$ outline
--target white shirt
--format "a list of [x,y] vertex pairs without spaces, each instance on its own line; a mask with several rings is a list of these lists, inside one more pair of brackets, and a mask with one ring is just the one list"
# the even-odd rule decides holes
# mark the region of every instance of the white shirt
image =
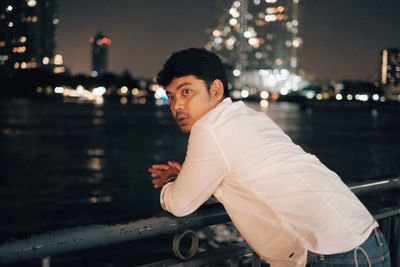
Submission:
[[230,98],[226,98],[215,108],[203,116],[192,126],[186,157],[180,173],[175,181],[167,184],[162,188],[160,201],[163,208],[177,216],[184,216],[193,212],[213,195],[222,203],[234,224],[251,247],[272,266],[306,266],[307,250],[321,254],[334,254],[351,250],[365,241],[377,224],[366,208],[336,174],[323,165],[315,156],[305,152],[298,146],[267,116],[244,105],[242,101],[233,103]]

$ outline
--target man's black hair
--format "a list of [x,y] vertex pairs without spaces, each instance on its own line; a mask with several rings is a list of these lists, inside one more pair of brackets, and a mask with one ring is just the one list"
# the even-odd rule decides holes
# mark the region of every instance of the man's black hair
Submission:
[[209,89],[212,82],[217,79],[221,81],[224,87],[224,95],[226,98],[229,94],[225,68],[220,59],[217,55],[204,49],[194,48],[190,48],[185,50],[179,51],[172,54],[165,63],[162,70],[157,74],[157,82],[164,87],[168,86],[174,78],[177,78],[189,75],[193,75],[204,81]]

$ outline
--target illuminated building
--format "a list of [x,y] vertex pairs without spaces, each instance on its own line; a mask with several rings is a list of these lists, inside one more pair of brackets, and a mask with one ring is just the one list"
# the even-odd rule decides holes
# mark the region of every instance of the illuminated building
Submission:
[[400,84],[400,49],[394,48],[388,48],[390,49],[386,49],[382,50],[380,58],[381,59],[380,66],[380,74],[381,79],[380,80],[382,85],[385,86],[399,86]]
[[220,16],[218,25],[211,30],[209,41],[205,48],[220,55],[222,59],[231,69],[232,78],[235,80],[234,89],[247,87],[255,92],[263,90],[288,92],[298,87],[292,83],[300,78],[296,74],[298,65],[297,58],[297,51],[303,40],[298,36],[299,20],[299,0],[233,0],[227,12]]
[[57,12],[57,5],[55,0],[3,0],[0,4],[0,72],[7,75],[11,74],[15,71],[21,69],[42,68],[59,73],[64,71],[62,59],[61,55],[56,55],[55,51],[56,47],[56,37],[57,27],[59,20]]
[[90,37],[89,40],[90,45],[91,43],[92,49],[92,69],[91,76],[95,77],[106,72],[107,70],[107,49],[108,47],[111,43],[111,39],[105,36],[101,33],[99,31],[94,37]]

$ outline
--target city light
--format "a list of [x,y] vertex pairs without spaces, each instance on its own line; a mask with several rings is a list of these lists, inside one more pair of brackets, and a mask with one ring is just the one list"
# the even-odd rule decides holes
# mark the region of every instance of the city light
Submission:
[[35,7],[37,5],[37,1],[35,0],[28,0],[27,3],[28,6],[31,7]]
[[284,96],[288,94],[289,92],[290,91],[286,88],[282,88],[280,91],[280,94]]
[[44,65],[48,65],[50,62],[49,58],[48,57],[44,57],[42,60],[42,62]]
[[60,54],[56,54],[54,57],[54,64],[57,65],[62,65],[63,63],[63,58]]
[[233,18],[237,18],[241,15],[240,14],[237,10],[238,9],[232,8],[229,10],[229,12],[232,16]]
[[267,108],[269,104],[270,103],[266,100],[264,99],[260,101],[260,106],[263,108]]
[[120,90],[121,94],[127,94],[128,93],[128,89],[127,86],[122,86]]
[[103,37],[101,41],[102,41],[103,44],[107,45],[111,45],[111,39],[106,37]]
[[239,69],[235,69],[234,71],[233,69],[233,75],[237,77],[240,76],[241,73]]
[[306,97],[309,99],[313,99],[315,96],[315,92],[311,91],[309,91],[306,93]]
[[57,94],[63,94],[64,92],[64,88],[62,87],[55,87],[54,92]]
[[128,98],[126,97],[121,97],[120,102],[120,103],[124,105],[128,103]]
[[21,53],[19,54],[25,53],[26,49],[26,47],[24,46],[20,46],[18,47],[14,47],[12,51],[15,53]]
[[213,36],[216,37],[220,37],[222,33],[220,32],[222,31],[216,30],[213,31]]
[[260,96],[262,99],[267,99],[269,95],[270,94],[266,91],[261,91]]
[[94,88],[92,91],[95,96],[103,96],[106,92],[106,88],[104,86],[101,86]]
[[135,89],[132,89],[131,94],[135,96],[139,94],[139,90],[137,88],[133,88]]
[[381,74],[381,82],[382,84],[386,84],[387,82],[387,72],[388,56],[388,52],[385,48],[385,50],[383,50],[382,57]]
[[241,91],[239,90],[234,90],[230,92],[232,93],[231,94],[232,98],[236,99],[240,99],[241,97]]
[[22,36],[19,38],[19,42],[21,43],[25,43],[27,41],[27,37],[26,36]]
[[369,97],[367,94],[356,94],[355,97],[356,100],[362,101],[366,102],[364,101],[368,101]]
[[241,93],[241,97],[243,98],[247,98],[249,95],[249,91],[247,90],[242,90]]
[[157,100],[161,100],[157,102],[159,102],[159,104],[166,104],[168,103],[168,99],[165,91],[162,87],[158,87],[154,95],[154,98]]

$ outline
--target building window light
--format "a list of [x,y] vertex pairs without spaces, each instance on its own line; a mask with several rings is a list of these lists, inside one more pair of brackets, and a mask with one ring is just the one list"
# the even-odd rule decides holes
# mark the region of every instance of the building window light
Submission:
[[235,26],[238,22],[236,18],[232,18],[229,20],[229,24],[232,26]]
[[48,57],[44,57],[42,60],[42,62],[44,65],[48,65],[50,62],[49,58]]
[[37,1],[35,0],[28,0],[27,3],[28,6],[31,7],[35,7],[37,5]]
[[19,38],[19,42],[21,43],[25,43],[27,41],[27,37],[26,36],[22,36]]
[[63,59],[61,55],[57,54],[56,56],[55,54],[54,60],[54,64],[57,65],[62,65],[63,63]]
[[38,17],[36,16],[29,16],[25,18],[23,18],[23,21],[35,23],[38,21]]
[[26,52],[26,47],[24,46],[20,46],[18,47],[14,47],[12,51],[15,53],[19,53],[21,54]]
[[64,73],[65,72],[65,68],[61,66],[57,67],[55,67],[53,71],[53,72],[57,74],[60,73]]

